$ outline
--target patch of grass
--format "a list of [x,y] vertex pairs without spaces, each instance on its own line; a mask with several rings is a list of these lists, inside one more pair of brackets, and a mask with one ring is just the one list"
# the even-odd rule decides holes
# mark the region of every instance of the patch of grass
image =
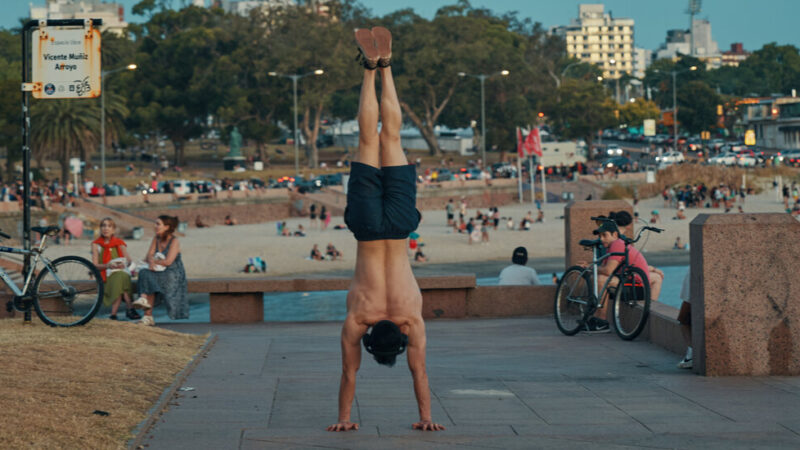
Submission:
[[602,196],[602,200],[632,199],[634,195],[633,189],[631,186],[619,184],[614,184],[609,187],[603,192]]
[[[33,325],[24,325],[19,318],[0,320],[0,406],[0,448],[124,448],[134,427],[140,423],[165,389],[174,381],[175,375],[185,367],[205,340],[203,336],[183,334],[163,329],[101,319],[95,319],[85,326],[70,328],[51,328],[34,319]],[[95,410],[109,412],[108,416],[93,414]]]

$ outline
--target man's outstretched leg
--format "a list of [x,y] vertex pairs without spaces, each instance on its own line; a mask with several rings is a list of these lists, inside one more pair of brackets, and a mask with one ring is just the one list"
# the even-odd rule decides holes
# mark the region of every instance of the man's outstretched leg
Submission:
[[356,40],[361,50],[363,63],[365,67],[359,102],[358,122],[359,126],[359,144],[357,160],[352,163],[347,193],[347,206],[345,210],[345,221],[359,242],[378,240],[383,229],[383,192],[382,173],[380,166],[378,125],[379,109],[375,87],[376,71],[368,67],[377,67],[377,50],[370,30],[360,28],[356,33]]
[[413,424],[411,428],[427,431],[445,430],[444,426],[433,422],[431,415],[430,389],[426,369],[426,338],[424,322],[422,318],[422,296],[410,266],[406,252],[406,239],[409,233],[417,228],[420,216],[415,207],[416,195],[416,175],[415,166],[409,165],[401,144],[400,131],[402,124],[401,109],[391,70],[391,34],[383,27],[372,28],[380,58],[378,64],[381,77],[381,118],[380,145],[383,176],[385,225],[387,230],[385,268],[387,304],[390,311],[401,311],[405,323],[399,327],[408,334],[408,365],[411,372],[419,411],[419,421]]

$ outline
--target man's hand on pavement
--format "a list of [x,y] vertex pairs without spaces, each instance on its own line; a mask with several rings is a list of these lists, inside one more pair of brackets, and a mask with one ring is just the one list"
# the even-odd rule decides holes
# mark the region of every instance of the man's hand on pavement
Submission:
[[358,430],[359,426],[357,423],[345,422],[340,422],[327,427],[327,431],[334,432],[347,431],[354,430],[352,431]]
[[429,420],[425,420],[412,424],[412,428],[416,430],[429,431],[438,431],[445,430],[444,426],[433,422]]

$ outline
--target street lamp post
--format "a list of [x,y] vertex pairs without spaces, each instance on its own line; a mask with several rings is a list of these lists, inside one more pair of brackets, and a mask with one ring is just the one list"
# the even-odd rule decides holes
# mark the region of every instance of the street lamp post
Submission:
[[[670,73],[672,77],[673,97],[673,151],[677,151],[678,145],[678,136],[677,113],[676,90],[676,85],[677,75],[685,72],[697,70],[697,66],[691,66],[690,68],[678,71],[672,70]],[[655,72],[660,73],[659,69],[654,71]]]
[[298,80],[310,75],[316,75],[318,76],[324,74],[324,70],[320,69],[315,69],[317,70],[302,74],[283,74],[275,72],[268,72],[268,76],[278,76],[292,79],[293,86],[293,109],[294,123],[293,138],[295,162],[295,177],[299,177],[299,146],[298,123],[297,100],[297,86]]
[[468,76],[476,78],[480,80],[481,94],[481,140],[482,168],[485,168],[487,163],[486,156],[486,143],[485,138],[486,134],[485,123],[485,80],[496,75],[508,76],[510,72],[507,70],[503,70],[489,75],[483,74],[468,74],[464,72],[458,72],[459,77],[464,77]]
[[101,155],[101,187],[105,190],[106,180],[105,148],[105,97],[106,99],[104,84],[106,76],[118,72],[125,70],[135,70],[138,66],[135,64],[129,64],[127,66],[107,71],[102,71],[101,74],[101,141],[100,145]]

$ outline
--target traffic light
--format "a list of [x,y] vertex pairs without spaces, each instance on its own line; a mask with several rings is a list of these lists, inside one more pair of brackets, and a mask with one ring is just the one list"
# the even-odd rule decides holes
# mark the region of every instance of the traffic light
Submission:
[[544,117],[544,113],[540,111],[539,113],[538,111],[538,116],[539,118],[543,118]]

